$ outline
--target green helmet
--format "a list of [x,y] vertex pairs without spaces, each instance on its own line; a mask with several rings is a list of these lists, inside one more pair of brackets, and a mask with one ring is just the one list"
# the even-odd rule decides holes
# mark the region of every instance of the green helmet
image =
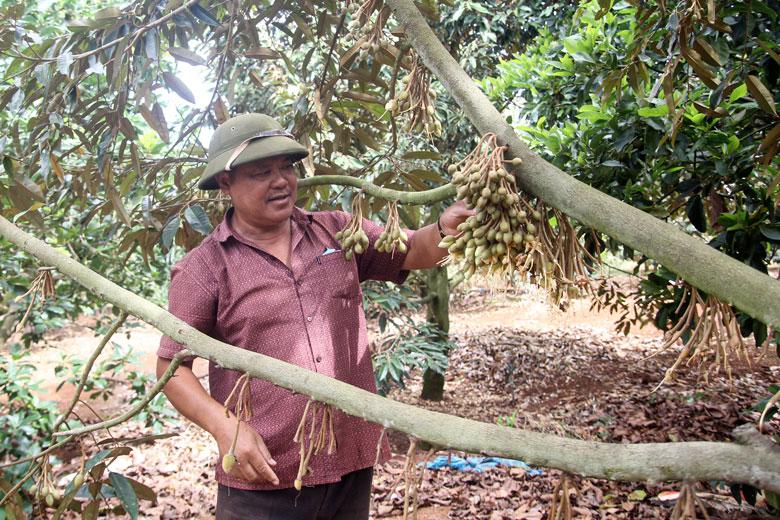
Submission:
[[229,171],[239,165],[279,155],[291,156],[295,161],[305,158],[308,154],[307,149],[294,140],[294,136],[283,129],[279,123],[268,115],[256,113],[250,113],[234,117],[219,125],[211,139],[208,152],[208,163],[198,183],[199,188],[204,190],[219,189],[215,177],[220,172]]

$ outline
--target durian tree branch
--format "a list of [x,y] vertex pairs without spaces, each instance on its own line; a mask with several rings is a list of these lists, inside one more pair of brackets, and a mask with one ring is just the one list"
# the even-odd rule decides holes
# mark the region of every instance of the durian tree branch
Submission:
[[429,68],[437,77],[481,134],[491,132],[497,134],[501,143],[509,146],[509,157],[522,157],[524,164],[515,170],[518,186],[575,219],[658,261],[691,284],[775,328],[780,330],[780,282],[722,253],[671,225],[601,192],[575,179],[534,153],[518,136],[476,84],[447,51],[411,0],[387,0],[404,32],[404,36]]
[[437,203],[456,195],[456,188],[449,183],[439,187],[427,190],[414,192],[384,188],[364,179],[343,175],[316,175],[318,176],[304,178],[298,181],[298,189],[304,189],[315,186],[330,185],[350,186],[360,189],[371,196],[389,201],[396,201],[403,204],[420,205]]
[[474,421],[422,409],[388,399],[328,377],[266,356],[220,342],[198,331],[154,304],[113,283],[20,229],[0,216],[0,234],[47,265],[76,280],[97,296],[152,325],[199,356],[213,361],[225,368],[237,370],[339,408],[349,414],[408,434],[442,448],[450,448],[489,455],[517,458],[537,466],[551,467],[590,477],[632,481],[688,480],[693,481],[720,480],[750,484],[759,488],[780,492],[780,459],[775,445],[714,442],[651,443],[647,444],[612,444],[577,440]]

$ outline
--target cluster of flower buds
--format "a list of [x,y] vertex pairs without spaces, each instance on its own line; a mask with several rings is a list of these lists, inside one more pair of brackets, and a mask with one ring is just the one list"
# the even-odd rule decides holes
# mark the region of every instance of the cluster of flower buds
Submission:
[[469,206],[476,209],[476,213],[458,226],[459,235],[445,237],[438,246],[449,249],[450,260],[461,263],[461,269],[466,277],[473,275],[478,269],[493,273],[506,273],[515,269],[518,256],[524,252],[534,240],[541,214],[531,209],[517,191],[514,178],[504,167],[506,161],[516,166],[521,163],[520,158],[504,161],[505,146],[498,146],[495,134],[486,134],[471,153],[459,163],[453,164],[448,168],[458,192],[458,198],[466,200]]
[[375,246],[377,251],[382,252],[393,253],[397,250],[405,254],[407,250],[407,243],[408,237],[404,230],[401,229],[397,208],[397,202],[393,201],[388,206],[388,213],[386,226],[380,235]]
[[442,126],[437,117],[435,109],[436,92],[431,87],[430,71],[417,59],[413,59],[411,72],[401,80],[405,88],[395,97],[386,103],[385,108],[395,117],[402,115],[408,115],[408,121],[405,128],[408,132],[424,130],[429,136],[440,136],[442,132]]
[[592,267],[600,263],[598,256],[591,255],[580,242],[577,232],[570,220],[565,214],[554,208],[550,208],[540,199],[532,208],[540,217],[536,232],[536,239],[518,259],[517,267],[521,276],[525,277],[532,283],[547,291],[550,302],[564,309],[568,305],[566,301],[593,290],[590,283]]
[[221,463],[223,471],[229,474],[237,462],[235,454],[235,450],[241,423],[251,421],[253,414],[251,396],[251,378],[246,373],[239,377],[224,404],[224,411],[226,418],[230,418],[231,414],[231,405],[234,409],[234,413],[236,417],[236,422],[233,439],[227,453],[223,455]]
[[[42,469],[40,478],[29,488],[29,492],[34,496],[37,501],[44,503],[49,507],[53,507],[61,498],[59,493],[53,482],[51,465],[48,461],[48,456],[44,461],[41,467]],[[79,472],[74,479],[74,485],[79,487],[83,484],[84,478],[83,473]]]
[[[347,25],[348,34],[345,40],[349,42],[353,41],[359,44],[360,53],[366,57],[379,51],[384,33],[384,29],[390,14],[389,8],[385,6],[381,0],[366,0],[362,3],[355,1],[349,2],[345,8],[353,17]],[[374,11],[378,13],[375,21],[371,22]]]
[[352,216],[345,228],[336,233],[335,237],[338,240],[347,260],[351,260],[355,254],[362,254],[367,248],[369,244],[369,240],[367,235],[362,228],[362,219],[363,221],[362,208],[363,194],[360,192],[353,197],[351,206],[352,212]]

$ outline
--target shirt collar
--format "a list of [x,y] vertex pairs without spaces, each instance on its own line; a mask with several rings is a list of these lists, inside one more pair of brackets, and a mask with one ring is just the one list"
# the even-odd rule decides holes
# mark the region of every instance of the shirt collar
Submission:
[[[236,235],[230,224],[230,221],[234,212],[234,208],[230,207],[226,212],[223,219],[214,231],[216,239],[220,242],[224,242],[231,237],[236,238]],[[291,219],[303,229],[311,223],[312,217],[311,213],[294,206]]]

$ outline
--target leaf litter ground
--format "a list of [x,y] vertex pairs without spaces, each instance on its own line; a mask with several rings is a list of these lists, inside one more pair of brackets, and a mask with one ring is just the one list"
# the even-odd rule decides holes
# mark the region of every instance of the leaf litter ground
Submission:
[[[708,384],[698,381],[695,369],[682,369],[676,381],[652,392],[677,352],[669,352],[647,359],[663,343],[659,332],[643,330],[627,337],[610,332],[610,317],[588,312],[582,304],[567,313],[543,312],[532,298],[482,297],[465,300],[452,315],[452,336],[458,346],[452,353],[442,402],[420,400],[421,374],[413,372],[405,389],[392,392],[392,399],[484,422],[507,422],[521,428],[583,439],[620,443],[704,440],[729,440],[732,429],[739,424],[757,421],[757,413],[749,409],[768,394],[767,386],[780,377],[780,363],[772,353],[749,369],[738,363],[731,383],[725,377],[711,377]],[[562,473],[544,468],[542,475],[532,475],[520,468],[499,467],[479,473],[443,469],[425,472],[419,495],[419,519],[469,518],[502,519],[546,519],[553,490]],[[210,436],[192,425],[182,424],[175,437],[155,442],[115,461],[110,469],[140,480],[159,492],[155,504],[145,502],[142,511],[145,518],[212,518],[216,492],[212,477],[216,451]],[[669,518],[680,484],[621,483],[572,477],[578,493],[571,495],[574,517],[588,519],[642,519]],[[409,439],[401,433],[389,432],[394,457],[375,471],[372,507],[372,518],[401,518],[403,484],[391,489],[402,472]],[[771,518],[761,506],[738,505],[724,483],[703,483],[698,490],[712,518],[730,519]],[[113,430],[115,436],[143,434],[138,424]]]

